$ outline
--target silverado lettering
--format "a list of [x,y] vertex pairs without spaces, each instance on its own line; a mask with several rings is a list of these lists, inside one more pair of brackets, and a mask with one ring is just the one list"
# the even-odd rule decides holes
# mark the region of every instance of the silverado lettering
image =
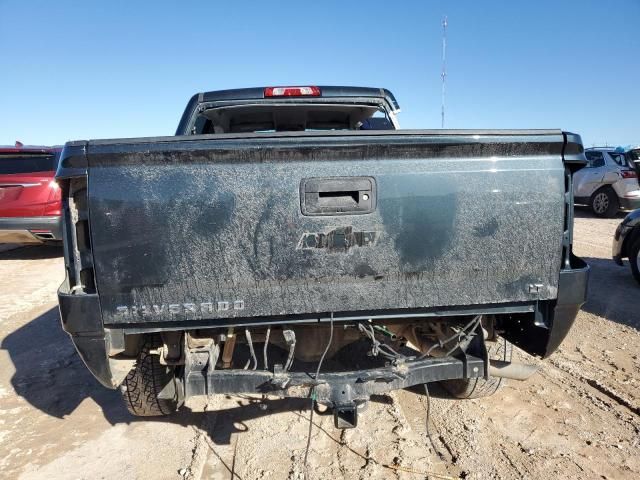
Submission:
[[116,311],[120,316],[151,315],[162,315],[167,313],[171,314],[190,313],[210,314],[218,311],[240,310],[244,310],[245,306],[243,299],[233,301],[222,301],[212,302],[190,303],[157,304],[149,305],[127,306],[120,305],[116,307]]

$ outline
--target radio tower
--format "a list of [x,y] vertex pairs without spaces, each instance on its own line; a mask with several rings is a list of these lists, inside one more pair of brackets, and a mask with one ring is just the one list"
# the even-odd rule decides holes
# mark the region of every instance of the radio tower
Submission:
[[445,122],[445,82],[447,74],[446,71],[446,31],[448,23],[447,22],[447,16],[443,17],[442,25],[443,29],[442,36],[442,69],[441,73],[442,85],[442,93],[441,116],[441,128],[445,129],[444,128]]

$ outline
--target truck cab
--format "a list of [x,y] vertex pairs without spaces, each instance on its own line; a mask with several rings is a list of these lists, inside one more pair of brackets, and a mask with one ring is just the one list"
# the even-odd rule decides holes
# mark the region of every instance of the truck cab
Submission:
[[177,128],[176,135],[188,135],[260,132],[355,130],[391,130],[399,128],[397,118],[400,108],[392,93],[385,89],[354,87],[329,87],[308,86],[304,87],[273,87],[226,90],[196,94],[190,99]]

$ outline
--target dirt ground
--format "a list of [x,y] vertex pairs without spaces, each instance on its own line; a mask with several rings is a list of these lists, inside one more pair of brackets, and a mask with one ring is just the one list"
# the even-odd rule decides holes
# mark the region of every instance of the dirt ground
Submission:
[[[590,297],[561,350],[542,363],[540,372],[525,383],[512,382],[490,399],[454,401],[432,386],[430,425],[433,447],[426,436],[427,397],[421,389],[399,391],[375,399],[360,416],[358,429],[342,431],[334,429],[331,416],[315,416],[309,463],[309,478],[410,479],[428,478],[637,479],[640,475],[640,287],[635,283],[627,266],[620,268],[610,260],[611,238],[620,218],[609,220],[598,219],[578,210],[575,231],[575,251],[592,265]],[[206,406],[196,401],[168,419],[148,420],[129,417],[116,392],[101,387],[86,370],[59,324],[55,291],[64,274],[60,251],[46,247],[27,247],[0,253],[0,470],[4,478],[45,479],[153,478],[160,479],[301,479],[308,424],[308,401],[213,397]]]

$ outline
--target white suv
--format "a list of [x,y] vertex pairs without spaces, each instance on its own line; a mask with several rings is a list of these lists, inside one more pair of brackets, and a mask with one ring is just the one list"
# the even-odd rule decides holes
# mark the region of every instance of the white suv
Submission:
[[615,216],[619,210],[632,210],[640,207],[640,185],[634,163],[629,153],[620,149],[608,148],[589,148],[584,151],[589,164],[575,173],[573,178],[575,203],[590,206],[596,216],[611,218]]

